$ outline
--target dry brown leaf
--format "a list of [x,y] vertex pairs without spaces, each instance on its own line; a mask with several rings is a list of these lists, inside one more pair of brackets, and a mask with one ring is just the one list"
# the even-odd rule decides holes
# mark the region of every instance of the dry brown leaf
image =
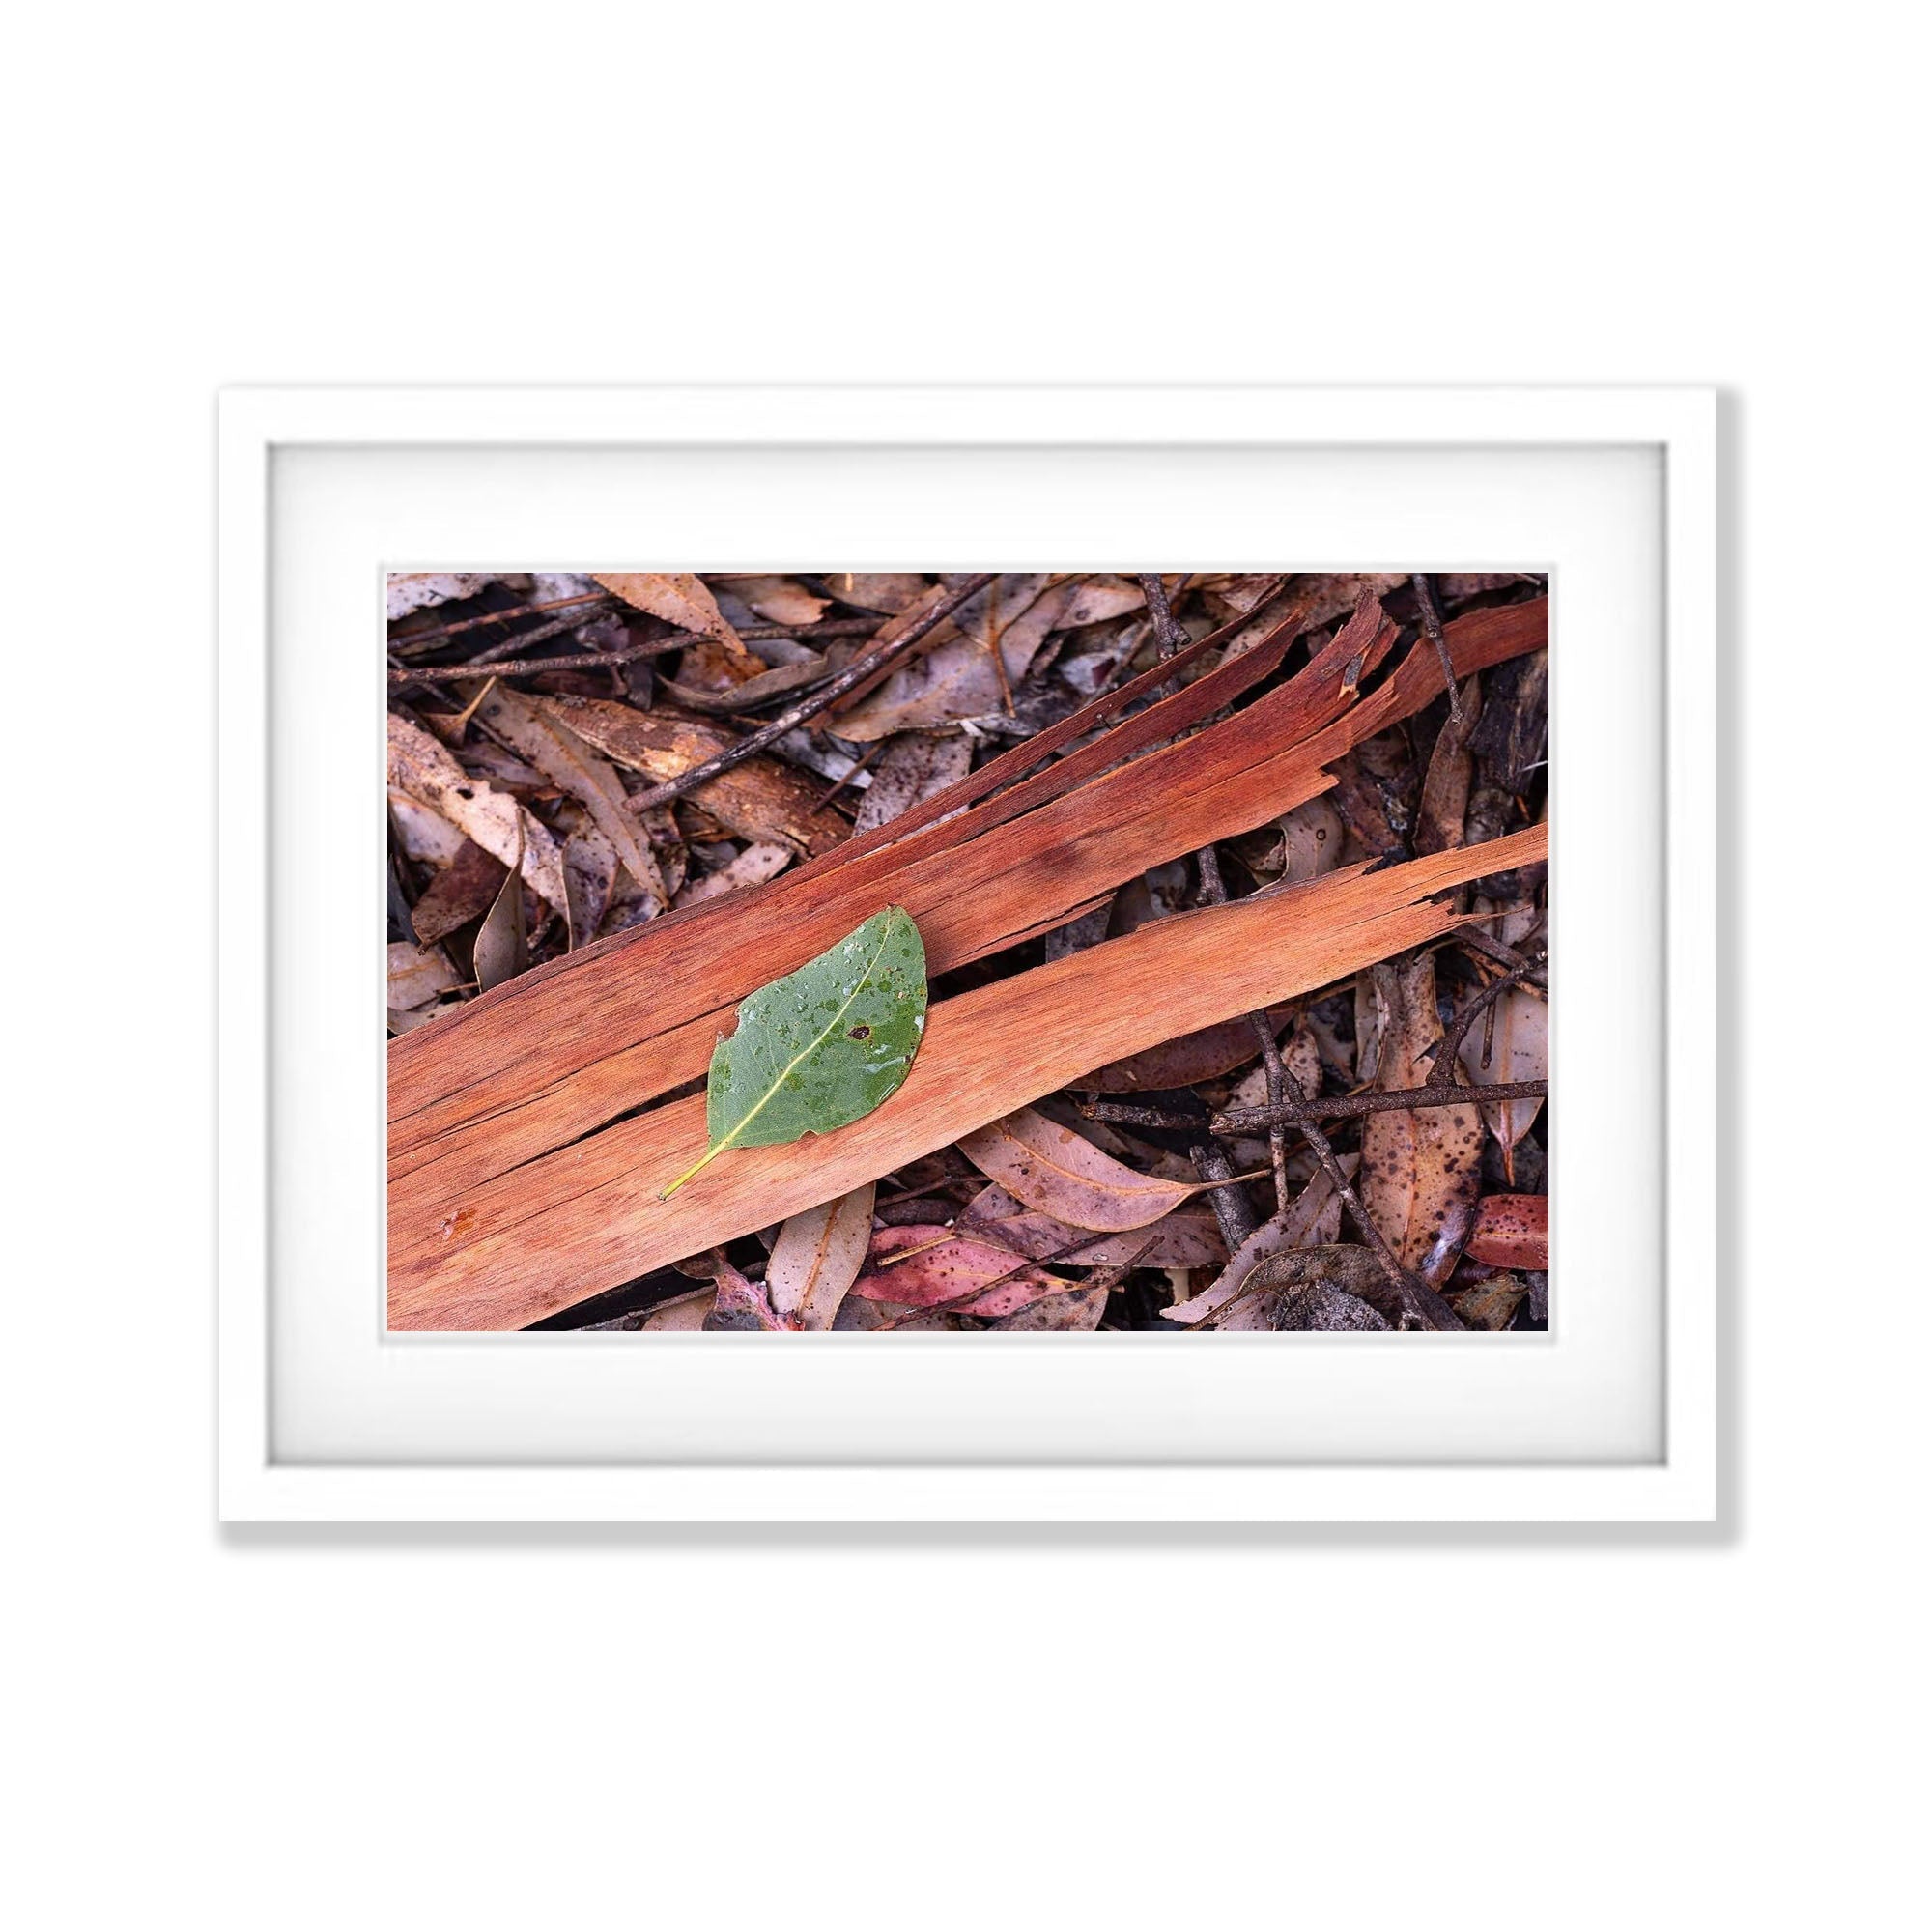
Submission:
[[[1299,1015],[1288,1039],[1282,1043],[1282,1055],[1286,1071],[1296,1083],[1304,1098],[1313,1100],[1321,1091],[1321,1050],[1308,1015]],[[1227,1104],[1236,1109],[1268,1105],[1265,1065],[1257,1065],[1231,1091]]]
[[1309,800],[1275,822],[1282,837],[1280,879],[1297,884],[1331,870],[1340,863],[1346,828],[1333,803],[1324,795]]
[[568,915],[559,848],[550,832],[515,800],[468,773],[433,736],[404,717],[392,712],[388,718],[389,783],[449,822],[507,867],[516,864],[521,853],[523,874],[534,891],[554,909]]
[[812,593],[792,579],[775,575],[734,575],[728,579],[730,592],[768,623],[787,625],[808,625],[817,622],[829,606],[829,600]]
[[773,698],[830,677],[835,668],[823,655],[813,653],[709,690],[699,684],[666,677],[660,680],[663,688],[674,700],[696,710],[725,715],[753,709]]
[[453,860],[429,885],[412,911],[412,923],[419,944],[433,947],[469,922],[484,915],[496,899],[506,875],[505,865],[466,838]]
[[[1252,1271],[1267,1258],[1331,1240],[1340,1224],[1341,1199],[1325,1170],[1319,1170],[1284,1214],[1276,1214],[1258,1228],[1232,1256],[1223,1271],[1198,1295],[1166,1310],[1167,1320],[1188,1325],[1196,1323],[1232,1303],[1242,1292]],[[1349,1153],[1338,1157],[1344,1174],[1352,1178],[1359,1157]]]
[[514,870],[506,870],[500,887],[477,933],[472,952],[473,974],[480,989],[486,992],[512,980],[527,968],[529,961],[523,881]]
[[[838,717],[837,729],[840,737],[865,743],[901,731],[996,713],[1004,708],[1005,693],[993,657],[996,639],[1008,689],[1018,685],[1052,627],[1080,588],[1073,580],[1051,587],[1044,574],[1012,574],[1002,577],[952,615],[953,633],[890,673],[875,692]],[[888,624],[879,635],[883,639],[894,627]]]
[[1067,629],[1108,620],[1145,608],[1145,594],[1141,586],[1120,576],[1101,574],[1082,579],[1072,596],[1055,616],[1053,629]]
[[[1177,1038],[1087,1074],[1075,1086],[1104,1094],[1173,1091],[1225,1075],[1260,1056],[1261,1044],[1250,1018],[1243,1016]],[[1277,1032],[1286,1016],[1275,1016]]]
[[662,874],[637,817],[628,810],[623,786],[612,767],[569,727],[550,705],[498,685],[480,704],[477,715],[482,723],[583,807],[647,897],[661,907],[669,901]]
[[877,573],[833,572],[825,574],[823,580],[841,601],[862,610],[895,615],[919,601],[927,593],[929,586],[925,577],[916,573]]
[[422,1006],[460,983],[460,979],[440,950],[399,942],[387,946],[387,998],[389,1007],[403,1010]]
[[843,1299],[865,1264],[870,1241],[875,1183],[868,1182],[841,1196],[785,1220],[767,1263],[766,1285],[774,1310],[799,1329],[829,1330]]
[[1104,1286],[1077,1288],[1067,1293],[1050,1295],[992,1322],[993,1328],[1012,1332],[1087,1332],[1097,1328],[1102,1321],[1110,1290]]
[[[1499,995],[1494,1004],[1494,1019],[1486,1059],[1485,1038],[1488,1015],[1475,1021],[1463,1037],[1458,1055],[1473,1085],[1548,1080],[1549,1069],[1548,1006],[1526,987],[1516,985]],[[1543,1103],[1536,1097],[1484,1104],[1481,1111],[1487,1125],[1504,1150],[1506,1161],[1532,1124]]]
[[470,597],[499,579],[494,573],[393,573],[388,576],[386,590],[386,615],[392,621],[417,610]]
[[696,1332],[704,1328],[708,1317],[712,1314],[716,1296],[716,1288],[707,1286],[658,1303],[645,1317],[639,1330],[647,1332]]
[[[1361,1192],[1365,1206],[1397,1257],[1436,1287],[1448,1279],[1473,1224],[1480,1186],[1482,1122],[1474,1103],[1459,1102],[1451,1105],[1373,1113],[1363,1122]],[[1382,1039],[1375,1084],[1385,1092],[1420,1086],[1430,1078],[1432,1064],[1427,1051],[1443,1037],[1435,1006],[1435,955],[1425,952],[1402,968],[1388,970],[1393,988],[1391,1023]]]
[[863,833],[897,817],[909,808],[962,780],[971,768],[972,749],[968,739],[957,733],[904,732],[893,738],[872,769],[871,781],[864,793],[854,823],[854,833]]
[[955,1303],[957,1313],[980,1316],[1005,1316],[1076,1285],[1025,1263],[1025,1258],[934,1223],[883,1227],[871,1235],[867,1271],[859,1276],[849,1292],[857,1297],[921,1308]]
[[1527,1292],[1526,1284],[1515,1275],[1502,1273],[1471,1288],[1449,1293],[1446,1297],[1456,1314],[1471,1328],[1495,1332],[1507,1329]]
[[1196,1189],[1138,1173],[1094,1147],[1089,1140],[1026,1106],[960,1139],[959,1150],[984,1174],[1029,1207],[1078,1228],[1114,1231],[1144,1227],[1180,1206]]
[[752,843],[720,869],[688,882],[678,893],[674,903],[681,908],[767,881],[784,869],[796,855],[792,846],[779,843]]
[[960,1212],[956,1224],[960,1232],[977,1236],[1037,1260],[1052,1254],[1068,1265],[1117,1265],[1137,1260],[1146,1266],[1184,1268],[1224,1265],[1227,1248],[1213,1214],[1206,1208],[1190,1207],[1174,1209],[1157,1220],[1127,1232],[1099,1235],[1068,1252],[1069,1244],[1080,1240],[1084,1231],[1047,1214],[1032,1210],[996,1183],[988,1183]]
[[1480,675],[1464,680],[1458,696],[1462,719],[1447,718],[1437,736],[1423,781],[1413,848],[1420,854],[1450,849],[1463,843],[1474,762],[1467,746],[1482,711]]
[[[692,792],[689,800],[736,836],[761,842],[781,841],[814,857],[845,841],[850,836],[846,823],[819,802],[824,786],[769,758],[756,755]],[[676,777],[736,742],[734,734],[700,721],[641,712],[612,700],[568,697],[546,700],[554,715],[603,755],[658,782]]]
[[1293,580],[1293,593],[1306,604],[1305,626],[1316,630],[1354,611],[1365,592],[1378,599],[1408,582],[1406,573],[1379,573],[1376,574],[1306,574]]
[[401,847],[412,861],[442,867],[452,865],[469,840],[460,829],[403,791],[392,788],[387,793],[389,809]]
[[635,607],[687,631],[714,639],[735,656],[757,666],[733,628],[723,616],[708,587],[695,574],[678,572],[596,574],[593,581]]
[[566,840],[561,854],[568,900],[570,945],[574,950],[595,938],[611,904],[617,880],[619,864],[615,847],[594,824],[580,826]]

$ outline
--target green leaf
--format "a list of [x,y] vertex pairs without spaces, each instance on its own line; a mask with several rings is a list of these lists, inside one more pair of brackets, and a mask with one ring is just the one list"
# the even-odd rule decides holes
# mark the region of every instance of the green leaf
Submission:
[[738,1008],[736,1031],[714,1049],[707,1081],[708,1148],[703,1157],[659,1196],[668,1196],[727,1149],[786,1143],[858,1121],[882,1104],[905,1079],[924,1027],[927,996],[924,948],[914,922],[902,908],[888,907],[804,966],[749,996]]

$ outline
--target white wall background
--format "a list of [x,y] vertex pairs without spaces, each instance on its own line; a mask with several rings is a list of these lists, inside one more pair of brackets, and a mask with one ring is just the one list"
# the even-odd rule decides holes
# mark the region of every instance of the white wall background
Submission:
[[[1732,7],[1071,10],[436,8],[41,8],[10,33],[7,480],[10,902],[6,1620],[5,1901],[19,1925],[379,1926],[1249,1924],[1504,1926],[1904,1921],[1926,1713],[1922,1595],[1924,1239],[1904,1216],[1922,1149],[1920,965],[1894,908],[1925,879],[1923,209],[1904,176],[1924,155],[1905,11],[1850,3],[1792,26]],[[1719,1536],[1453,1535],[298,1535],[222,1538],[212,1521],[211,394],[221,382],[810,378],[1718,381],[1729,390],[1728,1005],[1732,1521]]]

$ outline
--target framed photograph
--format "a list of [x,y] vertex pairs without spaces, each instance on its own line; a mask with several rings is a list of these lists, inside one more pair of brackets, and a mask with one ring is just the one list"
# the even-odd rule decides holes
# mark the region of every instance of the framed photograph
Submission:
[[754,388],[230,391],[221,399],[221,1066],[220,1510],[227,1520],[1702,1521],[1718,1512],[1714,1165],[1715,399],[1708,389]]

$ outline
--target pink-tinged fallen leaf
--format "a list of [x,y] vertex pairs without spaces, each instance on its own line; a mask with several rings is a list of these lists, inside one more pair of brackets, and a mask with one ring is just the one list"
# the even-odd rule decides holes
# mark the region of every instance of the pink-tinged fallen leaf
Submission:
[[1012,1332],[1090,1332],[1100,1326],[1110,1291],[1101,1285],[1051,1295],[991,1323],[995,1329]]
[[1546,1270],[1549,1267],[1548,1197],[1544,1195],[1495,1194],[1482,1198],[1465,1250],[1471,1259],[1492,1266]]
[[998,1185],[990,1183],[959,1212],[957,1230],[1037,1260],[1051,1254],[1069,1265],[1117,1265],[1137,1260],[1137,1264],[1160,1268],[1220,1267],[1228,1258],[1217,1221],[1208,1208],[1178,1208],[1155,1221],[1127,1232],[1098,1235],[1069,1252],[1064,1252],[1086,1232],[1046,1214],[1032,1210]]
[[449,866],[435,877],[412,910],[412,923],[418,941],[425,946],[436,945],[466,924],[487,913],[507,875],[504,865],[467,838]]
[[[1264,1260],[1301,1248],[1321,1246],[1332,1242],[1339,1228],[1341,1199],[1324,1170],[1319,1170],[1284,1213],[1273,1216],[1243,1241],[1221,1273],[1199,1294],[1167,1309],[1167,1320],[1188,1325],[1196,1324],[1231,1303],[1242,1293],[1250,1274]],[[1338,1158],[1344,1174],[1352,1178],[1358,1157],[1349,1153]]]
[[404,717],[391,713],[388,718],[389,783],[457,828],[506,867],[521,865],[523,876],[542,898],[567,918],[567,898],[559,848],[549,830],[512,798],[466,771],[433,736]]
[[775,1313],[800,1329],[829,1330],[839,1307],[864,1265],[869,1249],[875,1183],[867,1182],[844,1195],[788,1218],[782,1225],[767,1264],[766,1286]]
[[1139,1173],[1108,1155],[1071,1129],[1056,1124],[1030,1108],[1022,1108],[960,1139],[958,1150],[989,1178],[1027,1206],[1081,1229],[1115,1231],[1142,1227],[1164,1216],[1198,1189]]
[[[1262,1049],[1255,1028],[1245,1015],[1176,1038],[1095,1070],[1072,1084],[1077,1088],[1107,1094],[1174,1091],[1219,1077],[1258,1058]],[[1283,1015],[1275,1020],[1278,1032]]]
[[708,1262],[714,1272],[715,1295],[711,1309],[701,1324],[705,1330],[776,1331],[786,1330],[793,1324],[780,1318],[772,1306],[763,1284],[753,1283],[731,1264],[721,1249],[713,1251]]
[[[1436,1287],[1449,1278],[1473,1224],[1479,1192],[1483,1126],[1473,1102],[1369,1114],[1363,1127],[1360,1193],[1367,1209],[1398,1258]],[[1430,1079],[1432,1065],[1427,1052],[1443,1037],[1437,1013],[1434,955],[1425,952],[1405,967],[1374,973],[1391,1012],[1380,1044],[1375,1084],[1384,1092],[1418,1087]]]
[[593,581],[633,606],[681,629],[715,639],[737,658],[749,662],[754,670],[761,668],[720,611],[708,587],[695,574],[678,572],[598,574]]
[[856,1297],[918,1308],[955,1304],[957,1312],[980,1316],[1007,1316],[1048,1295],[1058,1294],[1076,1285],[1026,1264],[1024,1258],[990,1243],[960,1236],[942,1225],[916,1224],[881,1228],[872,1234],[867,1266],[849,1291]]

